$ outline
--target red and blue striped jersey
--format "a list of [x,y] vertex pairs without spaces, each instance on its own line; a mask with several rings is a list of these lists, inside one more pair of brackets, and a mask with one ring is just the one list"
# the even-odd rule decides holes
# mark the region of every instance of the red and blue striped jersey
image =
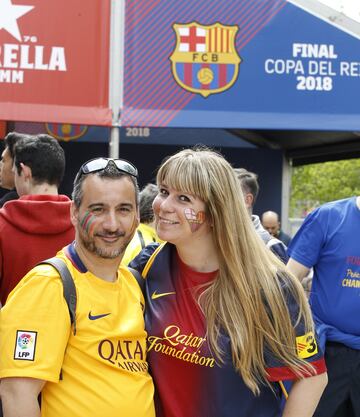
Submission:
[[[157,417],[277,417],[281,415],[281,401],[282,393],[279,385],[276,381],[287,379],[294,379],[294,374],[266,350],[265,361],[273,391],[265,383],[261,388],[260,396],[255,396],[245,384],[240,374],[235,371],[232,361],[230,339],[226,333],[222,332],[219,339],[220,345],[224,352],[223,363],[219,362],[212,353],[207,341],[205,318],[197,302],[198,295],[205,285],[216,277],[217,272],[207,273],[195,272],[181,261],[174,246],[168,243],[159,247],[155,244],[145,248],[130,266],[139,270],[146,278],[145,295],[146,301],[145,318],[148,335],[148,358],[152,375],[156,386],[156,403]],[[324,372],[325,368],[322,352],[316,350],[309,359],[319,373]],[[289,309],[292,317],[296,318],[297,306],[294,302],[290,301]],[[301,341],[304,331],[300,323],[295,330]]]

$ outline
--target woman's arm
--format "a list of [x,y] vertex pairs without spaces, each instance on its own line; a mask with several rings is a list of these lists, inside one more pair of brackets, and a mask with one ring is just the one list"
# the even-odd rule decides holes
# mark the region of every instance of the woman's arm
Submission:
[[283,417],[312,417],[315,410],[328,381],[327,374],[326,372],[319,375],[306,378],[295,381],[292,387],[284,409]]

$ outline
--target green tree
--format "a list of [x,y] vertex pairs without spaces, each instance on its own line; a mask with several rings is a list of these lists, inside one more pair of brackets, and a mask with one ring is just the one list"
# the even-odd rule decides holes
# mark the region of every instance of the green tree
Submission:
[[356,195],[360,195],[360,159],[346,160],[313,164],[293,168],[290,204],[290,217],[303,217],[312,209],[326,202],[349,197]]

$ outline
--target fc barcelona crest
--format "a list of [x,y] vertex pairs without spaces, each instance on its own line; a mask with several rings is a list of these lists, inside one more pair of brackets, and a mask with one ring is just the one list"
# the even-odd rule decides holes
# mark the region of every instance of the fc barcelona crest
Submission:
[[59,123],[45,123],[45,126],[47,133],[59,140],[68,142],[68,141],[80,138],[82,136],[87,132],[88,126],[84,125],[76,125],[65,123],[57,124]]
[[238,30],[238,26],[228,26],[217,23],[213,25],[205,26],[196,22],[192,22],[187,24],[174,24],[173,26],[176,36],[176,44],[175,49],[170,57],[172,64],[172,73],[177,83],[183,88],[191,92],[200,94],[204,97],[208,97],[211,94],[223,92],[231,87],[235,82],[238,75],[241,59],[236,51],[235,42],[236,34]]

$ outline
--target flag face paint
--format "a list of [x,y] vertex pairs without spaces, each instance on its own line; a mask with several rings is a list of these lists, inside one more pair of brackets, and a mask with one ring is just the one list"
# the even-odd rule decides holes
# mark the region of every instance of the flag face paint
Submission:
[[199,211],[196,213],[194,209],[190,208],[186,208],[184,211],[185,218],[186,218],[190,226],[191,230],[193,233],[197,231],[205,221],[205,212],[203,211]]
[[95,224],[96,217],[91,213],[88,211],[86,211],[80,221],[80,225],[82,229],[87,235],[91,235],[93,228]]

